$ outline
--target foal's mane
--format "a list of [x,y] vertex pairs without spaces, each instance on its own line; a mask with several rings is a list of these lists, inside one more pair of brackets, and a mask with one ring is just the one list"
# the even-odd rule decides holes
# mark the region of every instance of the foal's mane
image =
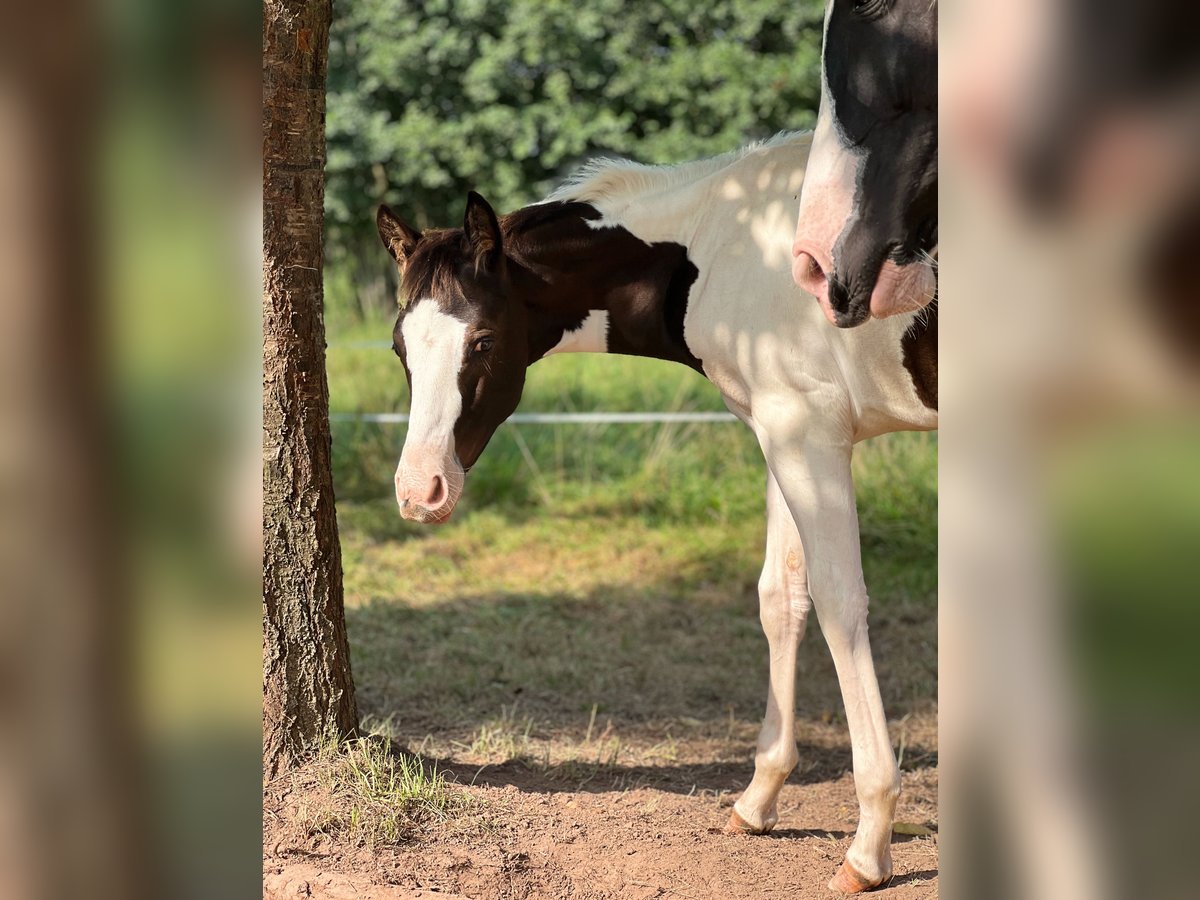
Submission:
[[[565,216],[579,215],[580,210],[574,204],[588,204],[610,200],[632,200],[650,197],[695,183],[732,166],[753,155],[786,144],[810,139],[810,132],[782,132],[772,137],[715,157],[673,165],[649,165],[618,158],[596,158],[583,165],[543,201],[499,218],[507,250],[520,260],[522,256],[522,235]],[[466,252],[463,228],[425,230],[402,277],[401,306],[415,298],[452,293],[455,289],[460,265]]]
[[453,290],[456,282],[457,263],[463,252],[463,230],[459,228],[429,229],[424,232],[405,268],[400,285],[400,307],[405,307],[411,301],[417,298],[447,294]]
[[[427,296],[450,295],[457,291],[460,271],[464,261],[470,262],[471,251],[466,242],[463,227],[429,230],[423,232],[401,280],[401,306],[414,299]],[[519,263],[527,263],[531,233],[544,226],[552,226],[564,219],[590,218],[596,213],[582,203],[571,201],[561,201],[530,205],[498,218],[506,253]]]
[[809,132],[779,132],[772,137],[714,157],[673,165],[648,165],[620,158],[597,158],[587,162],[549,195],[546,202],[574,200],[588,202],[622,199],[658,194],[699,181],[735,164],[748,156],[809,136]]

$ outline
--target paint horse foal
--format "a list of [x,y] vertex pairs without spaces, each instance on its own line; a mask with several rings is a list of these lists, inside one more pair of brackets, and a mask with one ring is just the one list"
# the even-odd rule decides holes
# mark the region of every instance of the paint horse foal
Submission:
[[379,233],[402,273],[407,300],[392,335],[412,388],[411,420],[394,484],[401,512],[417,521],[445,521],[461,493],[465,475],[497,428],[517,407],[527,367],[554,352],[595,351],[654,357],[692,366],[719,388],[729,408],[756,433],[768,463],[766,558],[759,585],[762,622],[770,649],[770,686],[752,782],[735,805],[729,829],[764,834],[776,824],[778,792],[799,758],[794,738],[795,660],[809,610],[815,607],[836,665],[850,730],[860,817],[857,835],[830,887],[849,893],[868,889],[891,877],[890,835],[900,783],[868,643],[867,607],[850,462],[853,442],[885,432],[936,427],[936,386],[928,370],[914,363],[932,333],[910,313],[846,331],[826,327],[817,303],[797,305],[789,270],[792,204],[805,172],[810,136],[786,135],[735,154],[667,169],[614,161],[593,164],[549,199],[499,219],[482,197],[470,193],[463,228],[418,233],[383,206],[378,214]]

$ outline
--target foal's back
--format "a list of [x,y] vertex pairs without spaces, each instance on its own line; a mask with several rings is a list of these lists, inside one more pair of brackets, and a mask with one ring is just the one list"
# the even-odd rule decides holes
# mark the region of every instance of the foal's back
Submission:
[[812,135],[784,134],[757,146],[712,160],[668,169],[618,164],[598,169],[563,193],[592,203],[608,220],[648,242],[671,241],[684,245],[699,274],[690,291],[684,334],[690,351],[702,361],[705,374],[740,412],[753,419],[757,410],[772,409],[818,392],[841,407],[830,413],[845,416],[847,429],[856,441],[888,431],[936,428],[936,374],[930,391],[929,376],[930,352],[936,373],[935,308],[869,322],[859,328],[843,330],[829,326],[814,298],[795,287],[790,272],[796,198],[803,182]]

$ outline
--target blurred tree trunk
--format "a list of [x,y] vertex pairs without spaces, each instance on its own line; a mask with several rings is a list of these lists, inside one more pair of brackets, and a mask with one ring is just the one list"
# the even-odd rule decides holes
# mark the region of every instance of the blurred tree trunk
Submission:
[[264,576],[263,589],[263,754],[265,774],[270,778],[324,738],[348,735],[357,728],[357,714],[344,620],[342,571],[332,482],[322,287],[325,90],[331,0],[265,0],[263,22],[264,254],[263,331]]
[[[112,373],[117,370],[108,337],[127,334],[104,290],[113,258],[128,259],[128,235],[105,231],[114,218],[100,213],[107,171],[96,164],[110,125],[98,115],[110,98],[103,42],[96,39],[103,21],[91,4],[69,0],[13,9],[0,32],[0,292],[0,422],[0,685],[0,897],[13,900],[72,897],[118,900],[163,897],[154,866],[163,856],[155,821],[164,818],[145,794],[152,756],[144,748],[144,692],[139,673],[146,659],[138,634],[127,519],[132,497],[118,458]],[[68,221],[77,236],[104,234],[104,239],[74,239],[64,262],[63,226]]]

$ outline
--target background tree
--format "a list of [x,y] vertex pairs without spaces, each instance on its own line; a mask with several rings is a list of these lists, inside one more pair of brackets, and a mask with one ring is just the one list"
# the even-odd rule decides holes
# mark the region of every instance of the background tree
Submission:
[[[542,197],[573,165],[594,154],[633,156],[643,162],[671,163],[720,153],[781,130],[811,127],[818,101],[822,0],[730,0],[698,4],[691,0],[586,0],[348,0],[340,5],[330,48],[327,209],[331,264],[351,270],[359,292],[388,270],[377,254],[373,208],[386,198],[420,227],[458,223],[467,189],[478,189],[505,211]],[[390,305],[390,293],[376,286],[372,296]]]
[[325,84],[331,0],[265,0],[263,24],[264,248],[263,339],[264,566],[263,601],[263,755],[268,776],[325,737],[346,735],[357,728],[357,714],[344,621],[342,572],[331,472],[322,280]]

